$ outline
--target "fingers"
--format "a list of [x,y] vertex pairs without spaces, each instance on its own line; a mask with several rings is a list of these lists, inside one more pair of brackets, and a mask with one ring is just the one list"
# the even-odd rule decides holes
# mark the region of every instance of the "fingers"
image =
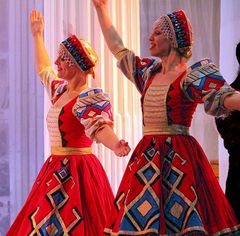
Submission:
[[127,150],[123,150],[125,151],[121,152],[119,156],[122,157],[127,156],[129,154],[130,150],[130,148]]
[[33,9],[30,13],[30,21],[33,21],[34,17],[34,11]]
[[122,139],[119,141],[120,145],[127,146],[128,146],[128,142],[127,142],[123,139]]
[[120,145],[124,145],[125,141],[125,140],[122,139],[119,141]]
[[43,18],[42,14],[38,11],[34,9],[34,11],[33,9],[30,13],[30,20],[33,21],[42,21],[43,19]]
[[114,151],[115,155],[116,155],[120,157],[122,157],[128,155],[131,149],[128,144],[128,142],[127,142],[123,139],[119,140],[119,141]]
[[131,149],[128,144],[128,143],[123,140],[121,140],[119,144],[120,144],[119,148],[118,149],[115,153],[117,156],[122,157],[128,155],[131,150]]
[[125,149],[125,155],[128,155],[131,150],[131,149],[128,145]]
[[37,15],[36,10],[32,10],[30,14],[30,16],[31,20],[35,20],[36,18],[36,13]]

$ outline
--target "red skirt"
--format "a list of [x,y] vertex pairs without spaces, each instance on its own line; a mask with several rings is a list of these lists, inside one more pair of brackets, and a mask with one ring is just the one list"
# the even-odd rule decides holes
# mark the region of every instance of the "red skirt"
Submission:
[[162,235],[240,235],[239,226],[232,210],[217,180],[205,155],[200,146],[194,138],[190,136],[179,136],[145,135],[136,148],[129,162],[119,188],[111,214],[104,232],[107,235],[149,235],[147,236]]
[[108,179],[100,162],[93,154],[85,155],[59,156],[53,155],[48,158],[40,172],[27,199],[25,204],[7,233],[8,236],[44,235],[100,236],[103,235],[104,226],[111,207],[113,203],[113,194]]

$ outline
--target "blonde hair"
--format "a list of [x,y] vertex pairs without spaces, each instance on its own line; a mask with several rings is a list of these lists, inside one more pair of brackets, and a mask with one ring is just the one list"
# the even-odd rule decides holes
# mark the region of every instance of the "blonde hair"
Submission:
[[187,60],[191,58],[192,56],[192,46],[188,46],[190,47],[176,48],[176,50],[179,54],[180,56],[186,58]]

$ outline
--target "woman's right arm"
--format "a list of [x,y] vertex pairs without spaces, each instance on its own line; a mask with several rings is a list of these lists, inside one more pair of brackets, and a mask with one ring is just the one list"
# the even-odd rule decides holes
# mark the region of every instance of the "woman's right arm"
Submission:
[[[110,50],[118,61],[118,66],[123,73],[130,81],[134,83],[140,93],[142,92],[144,87],[147,76],[147,72],[148,68],[152,66],[155,61],[153,58],[145,58],[141,59],[141,58],[135,55],[135,53],[128,49],[124,46],[121,38],[115,28],[112,24],[111,18],[110,18],[108,9],[107,0],[92,0],[96,9],[98,16],[99,21],[105,40]],[[145,77],[142,75],[146,75]]]
[[36,70],[38,74],[45,68],[51,66],[50,60],[44,44],[43,36],[44,24],[43,17],[40,12],[36,11],[37,10],[32,10],[30,14],[30,27],[33,38],[34,48],[34,54],[35,60]]
[[36,70],[39,76],[41,81],[45,88],[48,94],[51,101],[53,102],[58,94],[60,94],[64,89],[64,81],[59,79],[53,70],[51,66],[51,63],[46,49],[44,44],[43,35],[44,24],[43,17],[40,12],[36,11],[37,10],[32,10],[30,14],[30,27],[33,38],[34,48],[34,53]]
[[112,23],[109,13],[108,8],[108,1],[106,0],[92,0],[96,9],[100,25],[106,42],[110,50],[117,59],[120,59],[121,57],[122,52],[126,50],[126,49],[123,44],[122,40]]

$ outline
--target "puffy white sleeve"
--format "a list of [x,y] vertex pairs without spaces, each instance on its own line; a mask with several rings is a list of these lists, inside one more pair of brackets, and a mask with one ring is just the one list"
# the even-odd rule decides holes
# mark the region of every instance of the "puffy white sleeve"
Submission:
[[107,94],[103,93],[102,89],[97,88],[95,89],[90,89],[80,94],[73,108],[73,112],[74,114],[85,128],[86,135],[95,140],[95,134],[105,126],[107,125],[111,127],[113,127],[113,121],[112,108],[110,102],[109,96]]
[[185,77],[182,82],[182,89],[185,94],[192,102],[203,103],[205,108],[206,113],[218,117],[225,117],[229,115],[231,111],[224,106],[224,99],[229,96],[238,92],[231,87],[231,86],[227,84],[216,65],[212,61],[208,59],[203,60],[198,62],[193,65],[189,68]]
[[45,67],[39,74],[40,79],[45,89],[46,90],[50,100],[53,102],[57,95],[61,94],[67,83],[63,80],[57,77],[57,76],[52,67]]

